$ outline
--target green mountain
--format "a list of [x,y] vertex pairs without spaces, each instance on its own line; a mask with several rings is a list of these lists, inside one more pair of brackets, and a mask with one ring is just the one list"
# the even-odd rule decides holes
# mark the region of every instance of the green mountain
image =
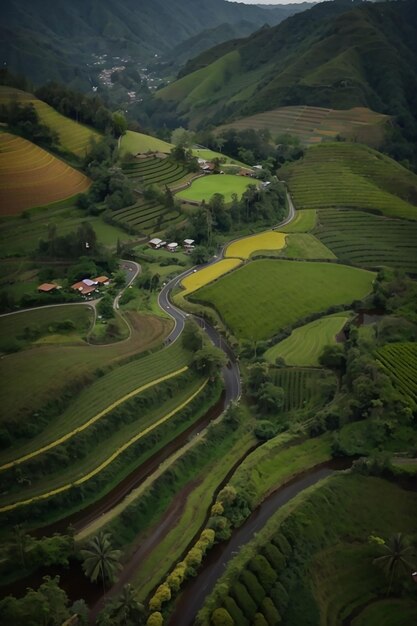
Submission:
[[[277,7],[272,10],[221,0],[118,0],[18,0],[2,0],[2,22],[0,28],[0,53],[2,61],[12,72],[26,74],[36,85],[52,79],[86,88],[98,67],[94,65],[93,54],[100,55],[106,54],[108,58],[126,58],[143,62],[167,52],[180,43],[205,30],[215,28],[222,24],[237,24],[243,21],[250,23],[253,31],[266,23],[275,24],[284,19],[290,14],[303,9],[303,4],[292,7]],[[208,45],[219,42],[214,38]]]
[[340,109],[363,105],[380,112],[398,116],[402,125],[414,125],[417,108],[417,4],[412,0],[378,3],[339,0],[319,4],[309,10],[291,17],[275,27],[265,27],[245,39],[230,41],[204,52],[186,65],[179,79],[157,93],[158,97],[172,106],[193,126],[222,123],[244,116],[282,106],[305,104]]

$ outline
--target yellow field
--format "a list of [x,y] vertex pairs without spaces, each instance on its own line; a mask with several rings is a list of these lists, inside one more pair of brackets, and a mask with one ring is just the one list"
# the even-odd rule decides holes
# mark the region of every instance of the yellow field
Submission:
[[254,252],[264,250],[281,250],[285,245],[285,234],[274,231],[267,231],[256,235],[247,237],[235,242],[232,242],[227,248],[225,252],[225,257],[235,257],[243,259],[248,259]]
[[241,259],[235,258],[227,258],[229,259],[224,259],[187,276],[181,282],[182,287],[186,290],[182,292],[182,295],[187,295],[208,284],[232,270],[238,267],[242,263]]
[[67,198],[87,190],[90,184],[89,179],[83,174],[34,144],[24,139],[8,133],[0,133],[0,215],[15,215],[26,209],[47,204]]
[[39,116],[41,122],[53,130],[58,133],[61,146],[66,150],[83,157],[89,149],[91,139],[94,138],[98,141],[101,135],[96,131],[62,115],[53,108],[33,95],[23,91],[9,87],[4,86],[0,86],[0,104],[6,104],[12,100],[16,100],[23,104],[33,104]]

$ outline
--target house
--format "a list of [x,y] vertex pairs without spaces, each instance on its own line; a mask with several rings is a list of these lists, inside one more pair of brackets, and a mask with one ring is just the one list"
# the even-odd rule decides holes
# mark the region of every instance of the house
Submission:
[[263,189],[265,189],[272,184],[271,183],[270,181],[263,181],[265,182],[261,182],[261,188]]
[[216,168],[216,166],[214,163],[205,161],[207,162],[200,164],[200,169],[205,173],[209,173],[213,172]]
[[240,176],[253,177],[253,172],[251,170],[241,169],[240,170],[238,174]]
[[165,246],[166,244],[167,243],[158,238],[152,238],[148,243],[151,248],[156,249],[160,249],[160,248]]
[[110,283],[110,279],[106,276],[101,276],[94,278],[93,281],[100,286],[105,285],[103,286],[108,286]]
[[177,252],[179,248],[179,247],[178,243],[174,242],[167,244],[167,250],[171,252]]
[[195,240],[191,239],[184,239],[184,247],[186,251],[192,250],[194,248],[194,244]]
[[259,171],[261,171],[263,169],[262,165],[258,164],[256,165],[254,165],[253,168]]
[[56,290],[59,288],[58,285],[51,283],[42,283],[38,288],[38,292],[43,293],[48,293]]
[[96,289],[97,283],[94,281],[90,279],[83,279],[83,280],[76,283],[71,286],[72,289],[79,292],[82,295],[88,295],[95,291]]

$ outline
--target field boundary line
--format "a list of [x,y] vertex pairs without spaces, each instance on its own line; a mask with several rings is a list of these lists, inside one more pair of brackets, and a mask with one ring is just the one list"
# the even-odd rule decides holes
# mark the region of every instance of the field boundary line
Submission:
[[110,405],[105,409],[94,416],[82,425],[50,443],[38,449],[19,458],[9,462],[0,467],[0,471],[5,470],[20,464],[41,454],[65,442],[69,439],[83,431],[118,406],[128,400],[142,392],[156,385],[179,375],[188,370],[188,365],[181,368],[164,376],[154,380],[130,392],[115,402]]
[[174,415],[187,406],[205,387],[209,381],[208,377],[193,394],[182,403],[160,419],[140,433],[136,435],[119,448],[96,468],[75,481],[71,483],[64,485],[49,492],[35,496],[29,499],[17,502],[0,508],[0,513],[9,511],[24,505],[30,504],[39,500],[43,500],[68,490],[73,487],[81,485],[102,471],[109,465],[121,454],[132,445],[151,432],[156,428],[170,419]]

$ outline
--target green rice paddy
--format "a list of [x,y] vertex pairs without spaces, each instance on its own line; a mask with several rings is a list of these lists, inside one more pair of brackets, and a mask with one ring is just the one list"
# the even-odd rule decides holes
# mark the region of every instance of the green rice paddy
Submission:
[[189,188],[181,191],[177,194],[180,199],[188,201],[202,202],[203,200],[207,202],[215,193],[219,193],[223,195],[226,202],[231,202],[233,194],[237,194],[240,198],[253,181],[243,176],[225,175],[208,175],[194,181]]

